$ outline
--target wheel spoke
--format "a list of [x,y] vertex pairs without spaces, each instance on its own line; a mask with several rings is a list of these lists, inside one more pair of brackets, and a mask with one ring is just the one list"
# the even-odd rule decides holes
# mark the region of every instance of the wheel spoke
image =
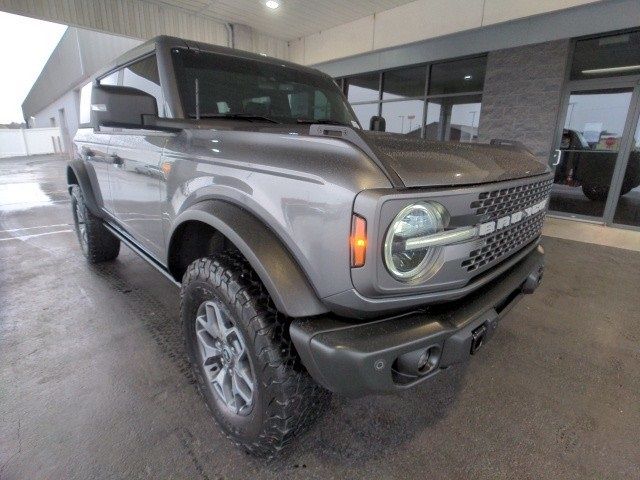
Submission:
[[225,403],[231,408],[234,409],[235,405],[234,395],[232,385],[232,375],[230,374],[228,366],[224,365],[216,377],[215,376],[212,382]]
[[215,343],[215,339],[208,333],[205,329],[197,331],[197,335],[202,354],[202,359],[205,365],[210,358],[218,358],[221,354],[221,350],[217,347]]
[[233,382],[234,392],[242,398],[247,406],[251,405],[252,400],[253,390],[253,384],[250,378],[243,369],[239,368],[234,369],[233,378]]
[[225,331],[228,329],[224,323],[222,314],[220,309],[215,302],[210,301],[205,304],[205,308],[206,312],[207,320],[210,325],[212,335],[216,336],[221,340],[225,338]]
[[203,302],[196,317],[196,336],[200,349],[200,363],[209,382],[209,386],[230,411],[245,416],[253,402],[254,388],[253,372],[244,339],[241,332],[224,306],[215,300]]
[[246,350],[243,339],[235,327],[233,329],[229,330],[229,334],[227,338],[227,342],[233,347],[236,358],[240,359],[244,358]]
[[201,328],[205,330],[212,338],[217,339],[219,335],[215,324],[211,322],[209,315],[205,314],[197,317],[197,322]]

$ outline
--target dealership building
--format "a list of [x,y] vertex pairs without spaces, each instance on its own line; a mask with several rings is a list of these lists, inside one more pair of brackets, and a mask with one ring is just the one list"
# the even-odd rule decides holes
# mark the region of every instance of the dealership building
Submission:
[[[372,5],[347,8],[338,1],[322,19],[304,23],[304,14],[289,4],[290,18],[274,17],[271,22],[232,12],[223,12],[232,22],[220,22],[204,1],[137,2],[135,9],[154,8],[139,14],[140,24],[114,20],[96,25],[90,11],[79,12],[51,9],[46,15],[18,2],[0,2],[0,8],[13,13],[35,16],[80,27],[69,28],[23,104],[24,117],[30,126],[60,126],[67,149],[78,124],[79,90],[101,66],[146,38],[163,33],[235,47],[314,66],[334,77],[348,98],[363,128],[370,128],[372,117],[383,117],[386,131],[440,141],[500,143],[528,148],[540,161],[551,165],[556,171],[550,210],[555,215],[640,230],[640,2],[633,0],[526,2],[487,0],[357,2]],[[182,21],[169,24],[153,20],[181,16]],[[324,30],[310,32],[310,23]]]

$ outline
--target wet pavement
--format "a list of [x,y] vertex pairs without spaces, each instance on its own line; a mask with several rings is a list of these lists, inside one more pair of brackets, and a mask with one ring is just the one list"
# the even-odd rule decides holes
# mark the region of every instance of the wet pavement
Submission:
[[0,479],[177,478],[225,479],[340,478],[612,479],[640,478],[640,303],[637,290],[640,283],[640,253],[545,237],[548,265],[543,286],[511,312],[489,344],[466,366],[449,370],[430,383],[400,394],[352,399],[335,396],[325,417],[274,462],[254,460],[230,445],[217,428],[197,394],[186,364],[178,324],[178,290],[125,246],[117,260],[94,268],[85,263],[73,232],[62,159],[54,156],[0,160]]

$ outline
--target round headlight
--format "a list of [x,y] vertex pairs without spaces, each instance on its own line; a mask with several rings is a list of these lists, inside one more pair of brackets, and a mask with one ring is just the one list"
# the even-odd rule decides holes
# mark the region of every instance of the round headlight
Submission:
[[440,259],[442,247],[429,247],[413,249],[406,249],[406,240],[434,234],[443,231],[448,221],[448,214],[442,205],[434,202],[424,202],[410,205],[401,210],[389,227],[384,241],[384,257],[386,266],[390,273],[396,278],[403,281],[413,280],[431,272]]

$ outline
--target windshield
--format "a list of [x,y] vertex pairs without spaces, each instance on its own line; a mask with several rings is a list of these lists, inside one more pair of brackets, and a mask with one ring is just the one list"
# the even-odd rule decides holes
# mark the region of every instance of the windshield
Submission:
[[194,52],[183,49],[172,49],[172,55],[186,118],[196,118],[196,83],[198,88],[198,106],[200,118],[229,118],[282,123],[331,123],[358,126],[336,83],[321,75],[316,75],[290,68],[250,59],[210,53]]

